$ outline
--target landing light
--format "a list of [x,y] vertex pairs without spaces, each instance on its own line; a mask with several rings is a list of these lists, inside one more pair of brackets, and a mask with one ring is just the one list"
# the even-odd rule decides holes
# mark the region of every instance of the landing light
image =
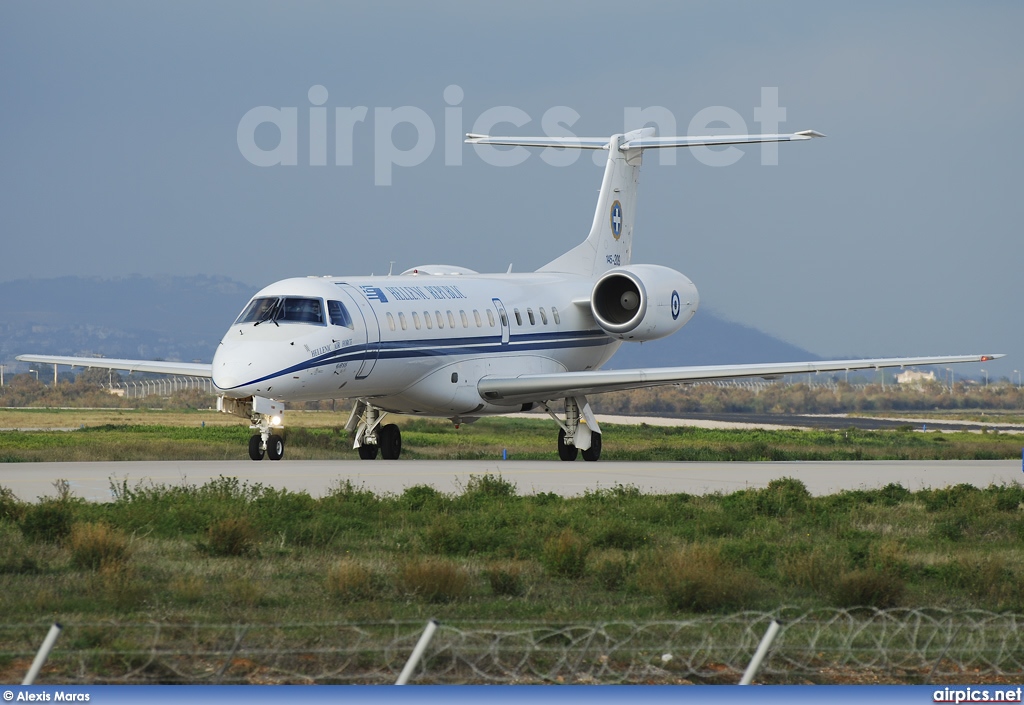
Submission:
[[274,416],[270,419],[272,427],[273,426],[280,426],[282,421],[282,420],[281,416]]

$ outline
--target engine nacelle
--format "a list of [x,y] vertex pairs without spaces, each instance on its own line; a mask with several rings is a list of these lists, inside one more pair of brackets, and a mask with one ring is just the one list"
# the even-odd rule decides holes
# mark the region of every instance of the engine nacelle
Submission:
[[609,334],[622,340],[641,342],[663,338],[680,329],[694,315],[699,303],[699,296],[695,286],[686,276],[672,269],[657,265],[630,265],[610,270],[600,277],[591,293],[591,311],[598,324]]

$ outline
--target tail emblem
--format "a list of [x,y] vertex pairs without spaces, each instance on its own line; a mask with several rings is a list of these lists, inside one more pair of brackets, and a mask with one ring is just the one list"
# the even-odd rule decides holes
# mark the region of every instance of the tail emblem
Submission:
[[621,235],[623,218],[622,217],[622,208],[620,203],[617,199],[612,205],[610,213],[610,218],[612,233],[615,240],[619,239]]

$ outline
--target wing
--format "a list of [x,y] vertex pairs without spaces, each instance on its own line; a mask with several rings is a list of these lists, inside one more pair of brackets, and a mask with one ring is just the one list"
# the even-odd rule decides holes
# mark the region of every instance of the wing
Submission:
[[526,375],[515,377],[485,377],[478,383],[478,389],[485,400],[515,404],[548,400],[560,397],[592,394],[688,382],[755,377],[774,377],[791,374],[961,363],[966,362],[982,362],[1002,357],[1002,354],[981,355],[887,358],[809,362],[672,367],[644,369],[605,370]]
[[50,364],[60,364],[78,367],[112,369],[176,375],[212,378],[212,364],[206,363],[192,363],[161,361],[119,359],[109,358],[53,356],[48,355],[20,355],[15,358],[20,361]]

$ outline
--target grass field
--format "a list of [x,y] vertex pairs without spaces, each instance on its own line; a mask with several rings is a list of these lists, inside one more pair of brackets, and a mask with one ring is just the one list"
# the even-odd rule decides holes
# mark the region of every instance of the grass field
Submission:
[[[685,461],[1006,459],[1020,457],[1024,433],[919,433],[907,428],[887,431],[839,430],[752,430],[646,426],[642,425],[606,425],[602,456],[606,460],[680,460]],[[109,410],[24,410],[0,410],[0,428],[75,429],[68,431],[0,431],[0,462],[245,459],[250,431],[243,420],[208,411]],[[398,418],[403,434],[403,458],[458,459],[500,458],[504,452],[518,459],[549,459],[554,456],[555,426],[548,420],[492,418],[457,428],[447,421]],[[288,459],[348,459],[357,457],[348,434],[341,429],[345,416],[328,412],[289,412],[285,435]]]
[[[796,479],[777,480],[764,489],[705,496],[644,494],[622,485],[567,499],[550,493],[526,495],[500,477],[483,475],[453,495],[416,485],[397,495],[379,496],[351,484],[340,485],[321,498],[223,479],[200,486],[114,486],[114,501],[88,504],[57,485],[51,498],[27,504],[0,487],[0,619],[5,624],[139,622],[248,624],[441,619],[497,623],[673,620],[688,614],[837,606],[918,607],[1024,612],[1024,489],[1019,486],[908,491],[898,485],[813,498]],[[899,431],[746,431],[609,426],[604,457],[614,459],[1018,458],[1024,437],[1008,434],[948,434]],[[12,461],[171,458],[242,458],[249,429],[226,418],[202,412],[20,411],[0,414],[4,427],[85,427],[75,431],[0,432],[0,456]],[[551,457],[553,436],[549,422],[499,418],[461,427],[409,419],[401,420],[408,457],[480,457],[506,449],[519,457]],[[290,416],[288,457],[352,457],[348,436],[337,429],[339,415],[312,412]],[[116,644],[97,644],[99,649],[146,648],[122,636]]]

